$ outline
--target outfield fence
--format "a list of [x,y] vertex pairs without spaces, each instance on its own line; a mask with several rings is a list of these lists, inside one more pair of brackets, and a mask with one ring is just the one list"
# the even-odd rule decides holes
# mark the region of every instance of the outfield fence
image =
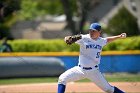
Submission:
[[[8,67],[12,66],[15,72],[13,73],[21,73],[20,70],[19,69],[23,68],[22,71],[21,69],[22,73],[28,72],[28,75],[31,75],[31,73],[34,73],[35,75],[32,74],[32,76],[38,75],[42,76],[45,75],[50,75],[52,71],[55,75],[59,75],[60,74],[66,70],[78,65],[78,58],[79,52],[25,52],[19,53],[19,52],[17,53],[0,53],[0,66],[1,72],[7,73],[7,72],[11,73],[12,70]],[[140,50],[137,50],[133,51],[106,51],[102,52],[101,56],[102,56],[100,65],[99,65],[101,72],[109,73],[122,72],[135,73],[139,73],[140,71]],[[57,69],[56,68],[57,66],[61,67]],[[19,62],[20,64],[20,68],[18,66]],[[52,61],[52,59],[56,59],[54,62],[54,60]],[[51,67],[50,69],[50,64],[52,64]],[[14,68],[17,66],[17,67],[15,70]],[[58,70],[61,68],[63,70]],[[28,70],[31,70],[29,74],[29,72]],[[60,73],[55,73],[55,72],[59,72]],[[16,64],[15,62],[14,60],[16,60]],[[46,74],[46,72],[50,72],[48,73]],[[38,73],[42,73],[43,74],[40,74]],[[4,61],[5,59],[5,62],[2,62]],[[12,64],[12,61],[14,63]],[[16,65],[13,66],[13,65],[14,64]],[[29,69],[30,68],[32,68],[33,69]],[[8,70],[5,72],[4,71]],[[51,60],[49,60],[50,58]],[[3,67],[3,63],[4,65]]]

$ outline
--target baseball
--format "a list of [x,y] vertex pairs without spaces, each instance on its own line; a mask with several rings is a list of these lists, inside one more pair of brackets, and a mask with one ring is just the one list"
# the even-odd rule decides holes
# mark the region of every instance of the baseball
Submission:
[[123,38],[127,37],[126,36],[126,33],[122,33],[121,36]]
[[122,36],[123,37],[125,37],[124,33]]

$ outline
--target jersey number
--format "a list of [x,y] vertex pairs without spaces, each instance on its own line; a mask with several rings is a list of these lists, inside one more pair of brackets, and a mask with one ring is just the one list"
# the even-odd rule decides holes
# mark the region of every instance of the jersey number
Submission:
[[97,58],[101,57],[100,56],[100,52],[97,52],[96,57]]

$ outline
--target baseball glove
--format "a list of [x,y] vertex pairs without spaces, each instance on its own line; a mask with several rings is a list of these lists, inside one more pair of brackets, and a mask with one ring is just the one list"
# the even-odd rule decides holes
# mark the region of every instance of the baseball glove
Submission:
[[82,38],[82,36],[80,35],[76,35],[72,36],[66,36],[65,39],[64,39],[67,44],[70,45],[78,40]]

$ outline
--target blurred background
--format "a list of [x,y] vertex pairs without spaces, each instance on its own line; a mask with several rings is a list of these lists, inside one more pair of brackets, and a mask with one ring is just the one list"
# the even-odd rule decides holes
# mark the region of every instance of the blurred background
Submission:
[[107,3],[106,0],[53,0],[45,0],[47,1],[41,0],[1,0],[0,3],[0,39],[6,37],[10,39],[49,39],[60,38],[64,38],[64,36],[69,35],[81,33],[89,33],[86,31],[88,28],[89,24],[93,22],[97,22],[101,23],[104,31],[103,30],[103,35],[114,35],[122,33],[120,32],[125,32],[130,36],[136,36],[140,35],[140,11],[139,0],[109,0]]
[[[58,76],[66,70],[78,64],[79,45],[74,44],[70,46],[66,45],[63,39],[65,36],[79,34],[87,34],[88,32],[89,25],[94,22],[99,22],[102,26],[102,36],[105,37],[120,34],[124,32],[127,33],[128,38],[114,41],[103,48],[102,57],[100,67],[101,71],[107,74],[109,73],[112,74],[117,73],[114,77],[118,76],[119,78],[122,78],[122,81],[140,81],[140,74],[139,76],[140,68],[140,0],[0,0],[0,79],[1,77],[0,84],[5,84],[1,82],[6,78],[27,77],[42,77],[55,76],[55,83],[58,77]],[[119,76],[118,74],[122,73],[124,74]],[[7,80],[3,81],[6,82]]]

